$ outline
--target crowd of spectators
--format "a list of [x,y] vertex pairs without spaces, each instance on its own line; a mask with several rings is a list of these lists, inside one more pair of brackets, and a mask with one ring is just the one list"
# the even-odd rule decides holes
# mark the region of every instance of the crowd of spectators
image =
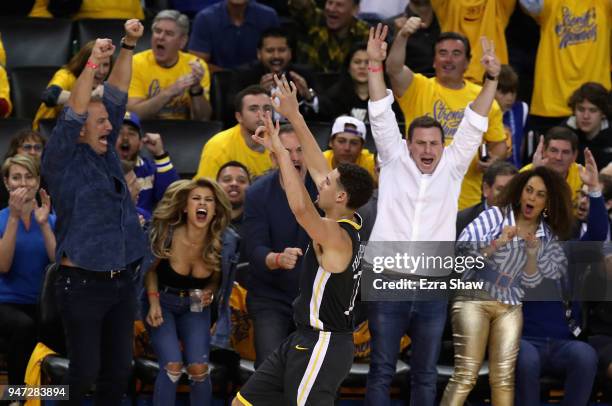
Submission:
[[[486,288],[491,307],[483,310],[472,302],[406,303],[404,307],[368,301],[373,353],[366,403],[383,405],[397,352],[397,342],[408,329],[414,340],[441,342],[447,310],[456,334],[490,329],[488,356],[517,366],[509,373],[491,362],[490,385],[499,404],[538,405],[538,378],[545,373],[563,378],[566,404],[586,405],[598,377],[612,387],[612,329],[604,294],[567,299],[567,290],[577,281],[594,278],[604,284],[612,275],[610,244],[612,213],[611,54],[612,2],[608,0],[404,0],[379,2],[363,0],[291,0],[287,2],[246,0],[168,1],[168,9],[143,8],[140,1],[91,0],[73,1],[34,0],[20,12],[30,18],[140,19],[151,33],[149,49],[136,53],[131,30],[116,48],[131,53],[129,75],[112,86],[112,73],[127,75],[116,53],[95,51],[96,41],[84,42],[40,91],[40,105],[28,128],[16,133],[3,157],[2,176],[7,193],[0,197],[0,290],[0,330],[9,343],[8,383],[22,384],[28,358],[38,339],[38,304],[45,267],[54,262],[98,270],[103,265],[84,257],[75,238],[56,251],[56,237],[64,243],[70,222],[65,203],[81,187],[112,200],[126,192],[120,207],[134,206],[140,226],[123,217],[115,219],[130,226],[129,261],[107,269],[130,268],[140,260],[146,279],[140,311],[162,366],[155,392],[158,404],[167,405],[185,364],[196,401],[210,398],[207,363],[211,342],[229,346],[229,297],[234,280],[248,291],[245,307],[252,321],[256,368],[296,328],[291,315],[308,238],[291,213],[275,158],[252,138],[268,111],[281,123],[280,138],[314,202],[318,188],[307,173],[300,142],[286,118],[274,111],[275,75],[293,81],[304,120],[328,123],[325,157],[331,169],[345,162],[360,165],[377,181],[382,167],[388,190],[408,187],[401,170],[422,176],[407,198],[381,204],[378,188],[369,203],[362,207],[364,233],[385,241],[389,233],[409,241],[425,240],[484,241],[498,250],[514,240],[529,246],[526,262],[540,246],[559,241],[590,242],[588,255],[572,244],[554,260],[592,265],[586,270],[577,266],[549,274],[526,271],[522,282],[512,277],[508,295]],[[164,140],[181,135],[145,132],[143,122],[150,120],[208,121],[221,115],[212,104],[213,81],[224,72],[232,72],[232,82],[221,97],[235,121],[224,121],[222,130],[201,144],[200,163],[190,171],[194,181],[181,180]],[[443,404],[459,404],[474,386],[488,339],[455,341],[457,367],[444,396]],[[512,66],[513,55],[527,55],[509,45],[506,29],[517,15],[528,16],[540,27],[536,60],[520,61],[535,68],[533,77],[525,76],[521,65]],[[389,163],[392,152],[372,132],[386,103],[407,137],[397,145],[414,158],[391,175]],[[427,351],[413,352],[412,403],[434,404],[430,392],[440,345],[431,345]],[[466,152],[456,140],[462,121],[483,132],[478,152],[439,161],[446,178],[434,180],[439,190],[429,189],[428,168],[436,168],[442,150]],[[0,124],[13,113],[7,40],[0,39]],[[96,154],[116,156],[105,163],[59,141],[56,132],[86,139],[95,128],[106,134],[91,144]],[[79,312],[67,310],[67,295],[63,300],[65,329],[82,363],[88,350],[77,330]],[[508,229],[525,220],[522,190],[541,190],[545,198],[533,221],[524,222],[523,232]],[[367,33],[380,21],[389,28],[384,59],[373,60]],[[469,108],[490,82],[496,82],[495,100],[484,118]],[[443,139],[414,150],[412,132],[416,128],[440,129]],[[203,312],[193,318],[183,299],[190,289],[204,289]],[[404,214],[445,220],[454,229],[434,226],[428,235]],[[89,101],[110,111],[97,125],[86,121]],[[380,72],[389,91],[374,102],[372,76]],[[58,119],[51,150],[39,123]],[[140,230],[161,232],[146,255]],[[98,168],[81,173],[77,183],[66,181],[65,168]],[[83,394],[95,377],[76,378],[77,364],[70,377]],[[560,217],[565,203],[574,212],[565,219],[572,233],[561,232]],[[511,336],[507,353],[500,355],[491,344]],[[553,301],[539,302],[529,291],[555,292]],[[499,72],[482,62],[493,54],[501,61]],[[218,312],[217,336],[210,335],[211,310]],[[395,315],[407,324],[389,326],[382,315]],[[182,261],[189,249],[204,252],[203,257]],[[211,213],[206,232],[193,225]],[[488,313],[478,325],[465,314]],[[204,202],[205,215],[189,203],[196,198]],[[207,242],[203,245],[180,246],[196,238]],[[522,83],[534,83],[528,94],[521,94]],[[436,193],[442,203],[423,205]],[[90,199],[88,208],[95,210],[103,204]],[[101,250],[87,243],[93,259]],[[248,264],[235,275],[237,261]],[[448,203],[456,185],[458,200]],[[183,360],[177,337],[183,339]],[[206,345],[191,345],[194,337]]]

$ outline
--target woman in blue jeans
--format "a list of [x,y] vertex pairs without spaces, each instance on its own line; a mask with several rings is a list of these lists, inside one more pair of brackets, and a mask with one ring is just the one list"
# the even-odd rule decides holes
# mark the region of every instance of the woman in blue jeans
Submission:
[[223,190],[213,181],[204,178],[196,180],[179,180],[169,186],[154,212],[151,228],[151,247],[156,259],[145,277],[145,283],[148,301],[148,312],[146,318],[152,343],[160,364],[160,371],[156,380],[153,400],[155,405],[174,405],[177,385],[182,373],[184,363],[191,385],[190,405],[209,405],[212,400],[212,390],[208,374],[208,364],[210,337],[210,308],[221,279],[221,266],[222,236],[231,219],[230,204]]

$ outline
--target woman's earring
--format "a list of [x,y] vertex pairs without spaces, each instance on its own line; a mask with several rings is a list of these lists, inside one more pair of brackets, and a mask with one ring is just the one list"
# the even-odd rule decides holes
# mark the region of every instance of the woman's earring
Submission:
[[542,213],[544,218],[548,218],[549,215],[548,210],[546,207],[543,211],[543,213]]

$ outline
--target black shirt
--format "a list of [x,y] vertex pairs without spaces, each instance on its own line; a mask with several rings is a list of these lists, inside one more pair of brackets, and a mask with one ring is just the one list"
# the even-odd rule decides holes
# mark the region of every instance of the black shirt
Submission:
[[337,222],[349,235],[352,242],[352,258],[346,270],[341,273],[331,273],[324,270],[319,264],[311,242],[306,250],[300,280],[300,293],[294,304],[294,318],[297,326],[306,326],[316,330],[336,332],[353,332],[353,311],[359,288],[361,273],[361,261],[363,253],[359,231],[362,221],[358,214],[354,214],[358,222],[347,220],[341,220]]

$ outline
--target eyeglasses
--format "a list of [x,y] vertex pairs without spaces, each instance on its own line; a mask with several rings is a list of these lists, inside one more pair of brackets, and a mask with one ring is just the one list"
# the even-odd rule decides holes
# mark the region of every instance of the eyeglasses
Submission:
[[41,152],[43,149],[43,145],[41,144],[22,144],[21,148],[22,148],[26,151],[32,151]]

